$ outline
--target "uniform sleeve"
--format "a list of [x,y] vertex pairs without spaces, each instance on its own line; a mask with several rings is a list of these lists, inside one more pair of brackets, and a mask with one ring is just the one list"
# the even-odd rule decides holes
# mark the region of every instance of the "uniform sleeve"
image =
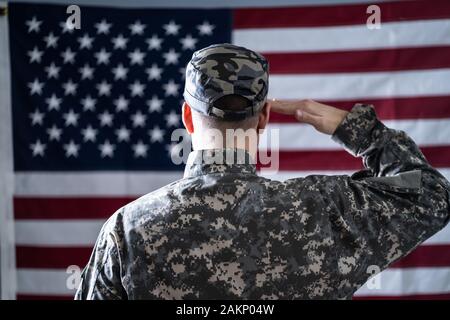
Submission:
[[415,143],[404,132],[390,129],[378,120],[372,106],[357,104],[338,127],[332,137],[354,156],[361,157],[366,169],[351,176],[337,176],[325,178],[319,186],[321,198],[327,210],[330,232],[334,238],[333,254],[336,258],[338,286],[343,294],[350,295],[371,277],[369,267],[375,267],[382,270],[411,251],[417,246],[445,226],[449,220],[449,212],[450,186],[447,180],[429,164]]
[[101,231],[96,242],[93,252],[87,265],[84,269],[81,276],[81,281],[75,296],[75,300],[104,300],[127,299],[127,295],[122,285],[121,278],[121,262],[119,249],[117,241],[117,235],[111,227],[114,216],[106,222]]

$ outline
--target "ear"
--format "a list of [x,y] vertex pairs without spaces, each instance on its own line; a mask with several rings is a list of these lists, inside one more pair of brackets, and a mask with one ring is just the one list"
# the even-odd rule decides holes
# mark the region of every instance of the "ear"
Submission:
[[271,106],[270,102],[266,102],[261,111],[259,115],[259,119],[257,129],[259,130],[264,130],[269,120]]
[[194,129],[192,117],[192,111],[189,105],[185,102],[184,101],[182,108],[182,120],[184,125],[186,129],[189,134],[193,134],[194,133]]

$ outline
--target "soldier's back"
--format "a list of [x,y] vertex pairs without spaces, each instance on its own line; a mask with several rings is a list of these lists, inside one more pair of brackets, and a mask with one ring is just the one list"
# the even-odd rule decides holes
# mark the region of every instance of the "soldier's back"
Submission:
[[325,204],[321,202],[319,193],[313,186],[328,177],[314,176],[283,183],[262,178],[242,167],[234,172],[231,167],[222,172],[213,172],[187,177],[149,194],[129,204],[117,212],[109,222],[115,232],[122,271],[122,283],[128,297],[132,299],[162,298],[167,299],[231,299],[246,298],[251,299],[274,298],[333,298],[334,287],[331,272],[337,268],[333,259],[328,259],[333,242],[331,231],[323,229],[320,219],[329,219],[325,214]]

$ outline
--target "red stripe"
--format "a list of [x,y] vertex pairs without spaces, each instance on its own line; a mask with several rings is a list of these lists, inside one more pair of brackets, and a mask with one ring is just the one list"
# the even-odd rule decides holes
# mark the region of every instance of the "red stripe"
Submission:
[[[362,167],[362,161],[358,158],[354,157],[345,151],[337,150],[333,150],[319,151],[316,150],[312,151],[281,151],[279,155],[280,163],[280,171],[287,171],[332,170],[360,170]],[[432,147],[422,147],[420,148],[432,166],[443,168],[450,167],[450,146],[434,146]],[[262,167],[258,164],[258,168]]]
[[424,267],[446,267],[450,266],[450,245],[424,245],[417,248],[407,256],[390,266],[390,268],[401,268]]
[[353,300],[450,300],[450,293],[443,293],[439,294],[418,294],[412,295],[392,296],[355,296],[354,295]]
[[[17,268],[59,269],[65,269],[72,264],[82,268],[87,264],[92,251],[92,247],[43,247],[21,246],[16,246],[16,262]],[[450,254],[446,254],[450,251],[450,245],[424,245],[420,246],[407,256],[394,264],[389,268],[408,268],[431,267],[450,267]]]
[[[370,4],[357,4],[355,5],[304,6],[300,7],[266,8],[254,8],[236,9],[234,12],[234,29],[259,28],[278,28],[301,27],[316,27],[366,24],[367,19],[370,15],[365,12]],[[450,17],[450,2],[447,0],[436,0],[432,1],[406,1],[386,3],[377,3],[381,10],[381,19],[383,23],[397,21],[440,19]]]
[[365,50],[351,51],[328,52],[284,53],[270,53],[264,54],[269,62],[271,74],[319,74],[346,72],[344,73],[387,71],[412,70],[428,69],[445,68],[450,66],[450,46],[443,46],[439,47],[402,48],[394,49]]
[[16,268],[31,268],[54,269],[65,269],[72,264],[83,268],[88,262],[92,251],[92,247],[43,247],[21,246],[16,246]]
[[105,219],[112,215],[116,210],[135,199],[136,198],[118,198],[106,197],[102,198],[64,197],[53,198],[31,197],[14,197],[14,213],[16,219]]
[[18,299],[16,300],[73,300],[74,298],[74,296],[59,295],[43,295],[23,294],[17,294],[16,298]]
[[[450,118],[450,96],[436,96],[434,97],[397,98],[391,99],[374,99],[335,101],[320,101],[323,103],[347,110],[349,110],[353,107],[355,103],[366,103],[373,104],[376,110],[378,117],[383,120],[387,120],[391,119],[395,120],[402,119],[415,119]],[[296,122],[294,117],[271,112],[270,117],[270,123],[291,123]]]

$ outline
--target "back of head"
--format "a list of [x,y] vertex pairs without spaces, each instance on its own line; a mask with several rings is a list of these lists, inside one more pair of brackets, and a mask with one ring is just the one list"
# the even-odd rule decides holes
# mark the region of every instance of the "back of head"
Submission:
[[229,44],[217,44],[199,50],[194,53],[186,69],[186,79],[184,97],[189,106],[195,111],[193,114],[194,122],[201,123],[202,127],[219,129],[221,131],[228,128],[232,129],[243,128],[241,129],[256,128],[257,118],[266,101],[268,90],[268,64],[266,59],[261,55],[249,49]]

